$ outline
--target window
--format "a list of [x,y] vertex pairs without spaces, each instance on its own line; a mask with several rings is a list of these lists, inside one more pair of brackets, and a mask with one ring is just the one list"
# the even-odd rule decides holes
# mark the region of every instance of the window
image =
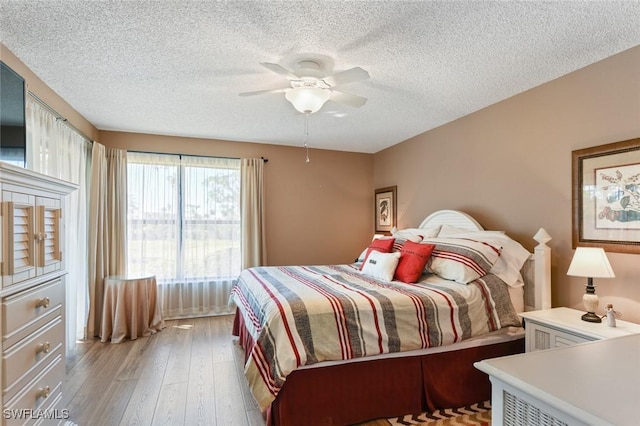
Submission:
[[196,282],[212,283],[233,280],[239,275],[241,262],[240,187],[240,159],[137,153],[128,153],[128,211],[127,216],[128,231],[128,274],[133,275],[155,275],[160,284]]

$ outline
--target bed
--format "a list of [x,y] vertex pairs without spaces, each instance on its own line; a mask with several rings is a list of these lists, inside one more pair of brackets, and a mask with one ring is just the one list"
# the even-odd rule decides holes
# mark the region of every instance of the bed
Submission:
[[431,214],[416,229],[394,230],[393,236],[374,240],[353,265],[261,267],[244,270],[232,292],[232,300],[237,307],[233,330],[245,352],[245,374],[250,389],[269,425],[342,425],[430,410],[458,407],[489,399],[491,392],[488,376],[473,367],[473,363],[484,359],[524,352],[524,335],[516,312],[550,307],[550,250],[546,243],[550,238],[542,228],[534,238],[539,243],[532,254],[501,232],[484,230],[472,217],[459,211],[443,210]]

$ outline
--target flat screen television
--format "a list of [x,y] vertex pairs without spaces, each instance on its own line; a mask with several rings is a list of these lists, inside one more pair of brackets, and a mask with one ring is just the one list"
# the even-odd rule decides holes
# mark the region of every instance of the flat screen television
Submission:
[[25,90],[25,80],[3,62],[0,61],[0,161],[7,162],[22,167],[26,167],[26,135],[25,102],[26,91]]

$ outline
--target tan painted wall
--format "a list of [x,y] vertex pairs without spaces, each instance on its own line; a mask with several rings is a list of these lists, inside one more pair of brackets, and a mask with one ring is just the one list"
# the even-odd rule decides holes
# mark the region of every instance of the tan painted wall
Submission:
[[[399,226],[403,227],[416,226],[427,213],[444,208],[464,210],[474,216],[488,229],[504,229],[531,250],[535,244],[530,237],[543,226],[554,238],[549,244],[553,249],[553,306],[567,306],[583,309],[581,300],[586,280],[565,276],[573,253],[571,245],[572,230],[571,207],[571,151],[613,142],[640,137],[640,50],[639,46],[516,96],[375,154],[373,187],[398,185]],[[595,279],[601,306],[611,302],[623,315],[623,319],[640,322],[640,255],[608,253],[616,279]]]
[[75,110],[55,92],[50,88],[7,48],[0,42],[0,59],[17,73],[25,79],[27,90],[32,92],[52,108],[65,118],[74,126],[92,140],[96,140],[98,135],[98,131],[94,126]]
[[100,131],[100,140],[105,146],[138,151],[174,153],[231,157],[264,157],[269,160],[265,167],[265,192],[268,264],[272,265],[349,263],[358,256],[373,234],[373,188],[372,184],[373,168],[373,155],[324,150],[310,150],[311,163],[305,163],[305,152],[303,148],[259,144],[104,131]]

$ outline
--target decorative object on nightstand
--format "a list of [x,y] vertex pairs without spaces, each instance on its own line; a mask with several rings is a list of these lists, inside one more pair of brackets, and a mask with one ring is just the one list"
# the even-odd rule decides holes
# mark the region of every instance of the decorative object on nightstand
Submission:
[[572,276],[585,277],[587,278],[586,292],[583,297],[583,303],[588,313],[582,315],[582,320],[586,321],[599,323],[602,319],[594,313],[599,304],[598,297],[595,293],[595,287],[593,284],[593,278],[614,278],[615,276],[606,254],[602,248],[594,247],[577,247],[566,275]]
[[611,304],[607,304],[605,309],[606,313],[607,325],[610,327],[616,327],[616,317],[618,313],[613,309],[613,305]]

